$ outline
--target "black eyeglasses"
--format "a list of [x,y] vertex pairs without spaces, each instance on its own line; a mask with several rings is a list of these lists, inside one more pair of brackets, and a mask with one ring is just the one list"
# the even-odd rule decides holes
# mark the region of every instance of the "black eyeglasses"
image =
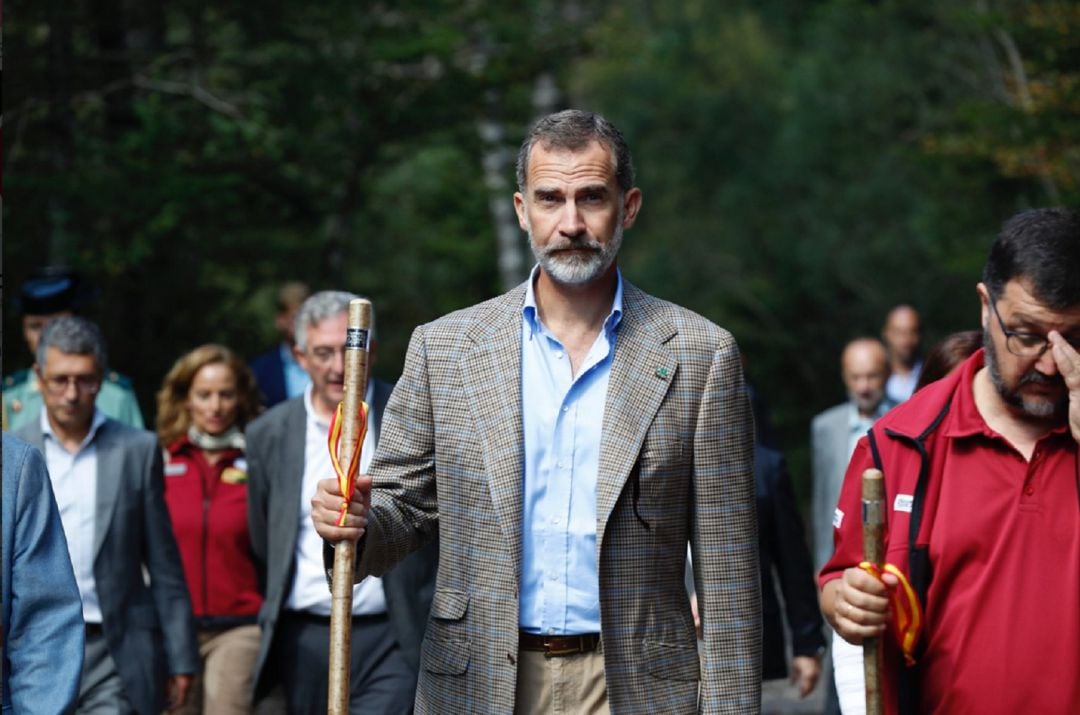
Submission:
[[50,395],[61,396],[67,392],[69,385],[74,384],[78,392],[94,395],[99,391],[101,384],[101,379],[95,376],[83,375],[58,375],[54,376],[43,376],[43,383]]
[[[1009,352],[1019,357],[1030,358],[1040,358],[1050,346],[1048,336],[1044,335],[1010,330],[1006,326],[996,307],[996,299],[990,295],[989,303],[1006,338],[1006,347]],[[1080,350],[1080,336],[1065,339],[1073,348]]]

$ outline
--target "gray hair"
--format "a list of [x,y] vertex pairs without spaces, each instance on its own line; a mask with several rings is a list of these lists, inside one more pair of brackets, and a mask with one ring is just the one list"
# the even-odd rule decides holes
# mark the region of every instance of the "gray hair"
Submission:
[[36,358],[39,368],[44,369],[48,347],[55,348],[64,354],[85,355],[92,355],[99,370],[103,372],[107,369],[107,354],[104,337],[99,327],[94,323],[84,318],[72,316],[64,316],[50,321],[43,330],[37,347]]
[[[347,313],[350,301],[364,297],[349,292],[341,291],[321,291],[312,295],[304,301],[299,310],[295,319],[295,340],[297,348],[302,352],[306,350],[307,329],[327,319],[343,313]],[[372,307],[371,318],[371,325],[369,331],[369,340],[375,340],[375,311]]]
[[516,175],[519,192],[525,192],[529,158],[532,149],[538,142],[545,148],[563,149],[573,151],[583,150],[591,141],[600,141],[612,154],[616,180],[621,192],[625,193],[634,187],[635,171],[629,146],[620,131],[609,121],[601,115],[586,111],[570,109],[545,116],[536,122],[520,147],[516,165]]

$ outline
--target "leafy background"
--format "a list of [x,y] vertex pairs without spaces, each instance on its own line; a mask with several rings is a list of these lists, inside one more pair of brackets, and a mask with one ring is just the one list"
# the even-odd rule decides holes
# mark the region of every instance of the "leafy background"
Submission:
[[523,278],[531,264],[510,210],[515,150],[532,118],[567,105],[602,111],[621,127],[633,146],[646,205],[620,260],[626,276],[645,289],[694,309],[734,331],[746,355],[749,376],[769,404],[801,494],[807,493],[807,426],[813,414],[843,399],[838,351],[855,334],[876,334],[889,306],[909,301],[922,311],[927,342],[977,323],[974,283],[1001,220],[1026,206],[1080,205],[1080,7],[1076,3],[997,0],[756,2],[528,0],[514,5],[483,0],[265,2],[93,0],[46,3],[9,0],[5,5],[4,230],[4,372],[28,365],[12,290],[38,265],[67,262],[91,276],[98,292],[89,312],[106,328],[113,366],[133,377],[145,414],[153,420],[153,393],[174,358],[203,341],[221,341],[250,357],[273,343],[273,297],[279,283],[290,278],[371,295],[379,313],[379,375],[396,377],[412,326],[501,292]]

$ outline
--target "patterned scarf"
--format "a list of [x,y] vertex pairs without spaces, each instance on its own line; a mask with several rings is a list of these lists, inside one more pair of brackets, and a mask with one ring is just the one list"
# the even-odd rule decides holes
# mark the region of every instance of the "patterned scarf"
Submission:
[[199,430],[192,424],[188,430],[187,435],[190,441],[198,448],[208,451],[215,451],[229,449],[238,449],[243,450],[245,446],[245,439],[243,433],[234,425],[224,432],[216,435],[206,433]]

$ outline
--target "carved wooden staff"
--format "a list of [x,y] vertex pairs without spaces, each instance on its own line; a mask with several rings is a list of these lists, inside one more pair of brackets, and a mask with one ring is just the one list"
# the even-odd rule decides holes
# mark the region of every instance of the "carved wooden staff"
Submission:
[[[874,564],[880,569],[884,561],[884,506],[885,492],[882,472],[876,469],[866,469],[862,477],[862,515],[864,560]],[[864,639],[864,667],[866,710],[867,715],[879,715],[883,714],[880,686],[880,676],[882,660],[881,638],[877,637]]]
[[[334,550],[329,651],[328,696],[328,712],[332,715],[349,715],[351,653],[351,618],[355,553],[355,543],[351,541],[340,541]],[[368,365],[369,334],[371,321],[372,305],[368,299],[353,299],[349,305],[348,323],[344,357],[344,397],[342,411],[341,437],[338,456],[340,463],[346,470],[353,459],[359,460],[362,445],[359,441],[362,403],[366,394]]]

